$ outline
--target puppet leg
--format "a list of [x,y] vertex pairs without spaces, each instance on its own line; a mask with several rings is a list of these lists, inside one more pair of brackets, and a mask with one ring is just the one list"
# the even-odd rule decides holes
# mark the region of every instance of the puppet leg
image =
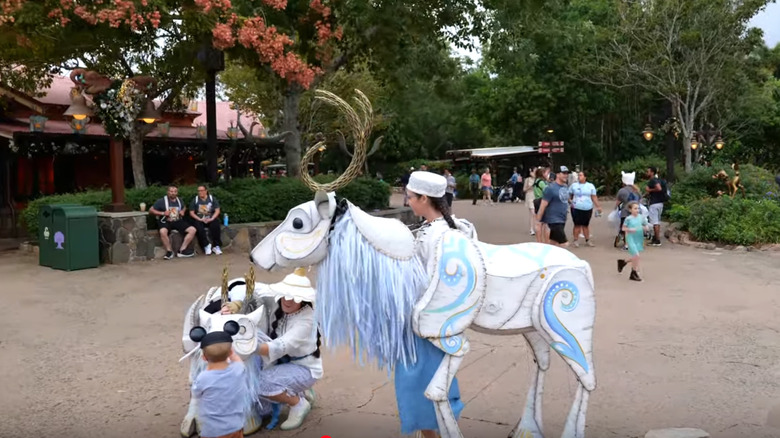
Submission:
[[180,433],[183,438],[188,438],[199,432],[199,428],[197,422],[197,408],[198,404],[197,399],[191,397],[189,407],[187,412],[181,424],[180,429]]
[[[446,353],[425,392],[425,396],[434,402],[440,436],[443,438],[462,438],[463,436],[458,426],[457,421],[449,401],[449,393],[452,382],[456,375],[458,369],[463,360],[465,354],[469,349],[469,345],[468,340],[461,335],[440,340],[443,345],[453,342],[457,342],[462,343],[457,357]],[[450,338],[460,338],[456,340]],[[438,344],[437,340],[434,345]]]
[[533,332],[523,334],[533,352],[537,368],[535,377],[532,381],[528,393],[526,403],[523,414],[518,423],[510,434],[510,438],[543,438],[542,402],[544,379],[545,372],[549,367],[550,348],[546,340],[537,332]]
[[582,383],[578,383],[578,388],[575,395],[575,401],[574,401],[567,417],[564,430],[562,434],[562,438],[585,438],[585,428],[587,408],[590,391],[585,388]]

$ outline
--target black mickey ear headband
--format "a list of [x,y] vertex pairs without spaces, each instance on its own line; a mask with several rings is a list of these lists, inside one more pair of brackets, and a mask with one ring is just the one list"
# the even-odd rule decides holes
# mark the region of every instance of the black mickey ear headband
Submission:
[[189,336],[192,341],[201,343],[201,349],[212,344],[227,342],[232,343],[232,336],[239,332],[239,325],[236,321],[230,320],[225,323],[223,327],[223,331],[219,331],[207,333],[203,327],[198,326],[191,328]]

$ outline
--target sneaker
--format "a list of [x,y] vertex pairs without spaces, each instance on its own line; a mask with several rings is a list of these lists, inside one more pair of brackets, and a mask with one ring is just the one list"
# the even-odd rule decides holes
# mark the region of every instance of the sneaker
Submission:
[[296,406],[291,406],[286,421],[281,424],[280,429],[283,430],[289,430],[297,428],[301,426],[305,418],[311,410],[311,406],[305,397],[301,397],[299,402]]
[[591,247],[595,247],[595,243],[594,245],[593,242],[589,240],[586,240],[586,246]]
[[638,272],[632,269],[631,274],[629,278],[631,280],[641,282],[642,280],[637,273]]
[[660,247],[661,245],[661,244],[660,240],[654,239],[653,241],[652,239],[651,245],[655,247]]
[[204,248],[204,251],[205,255],[211,255],[212,253],[212,246],[213,245],[209,244]]
[[194,250],[193,249],[181,251],[176,255],[181,258],[187,258],[192,257],[196,254],[194,254]]
[[531,230],[530,233],[531,236],[534,236],[536,234],[534,230]]
[[624,260],[621,259],[617,260],[617,267],[618,273],[621,273],[622,271],[628,263]]
[[166,260],[169,260],[173,258],[174,256],[174,255],[173,251],[167,251],[163,258]]
[[574,242],[573,240],[573,245],[575,248],[579,248],[580,247],[579,242],[575,240]]
[[214,254],[219,255],[223,254],[222,253],[222,251],[220,247],[219,246],[215,246],[213,250]]

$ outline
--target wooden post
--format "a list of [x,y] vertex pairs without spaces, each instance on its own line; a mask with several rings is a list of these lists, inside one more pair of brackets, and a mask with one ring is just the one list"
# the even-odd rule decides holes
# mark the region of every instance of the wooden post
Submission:
[[105,206],[103,210],[107,212],[124,212],[131,211],[131,208],[125,204],[124,169],[124,141],[111,136],[109,150],[110,172],[110,183],[112,195],[112,199],[111,203]]

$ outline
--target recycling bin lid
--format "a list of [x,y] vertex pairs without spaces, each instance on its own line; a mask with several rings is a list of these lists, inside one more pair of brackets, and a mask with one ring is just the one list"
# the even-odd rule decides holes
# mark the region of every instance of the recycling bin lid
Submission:
[[63,205],[65,206],[56,206],[52,209],[54,213],[55,212],[60,212],[69,218],[73,218],[94,217],[97,215],[97,211],[95,207],[89,206]]

